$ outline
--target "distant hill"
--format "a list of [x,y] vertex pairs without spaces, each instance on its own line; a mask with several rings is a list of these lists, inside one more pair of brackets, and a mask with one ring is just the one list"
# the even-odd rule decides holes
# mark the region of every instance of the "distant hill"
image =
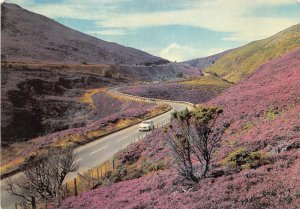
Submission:
[[66,27],[46,17],[26,10],[14,4],[4,3],[1,6],[1,43],[2,41],[1,51],[2,61],[42,62],[57,63],[90,63],[113,64],[158,64],[167,63],[167,60],[153,56],[145,52],[132,48],[122,46],[118,44],[101,40]]
[[148,81],[167,80],[172,80],[182,76],[183,77],[191,77],[200,76],[202,75],[202,71],[194,67],[189,66],[179,63],[166,63],[168,64],[158,65],[144,66],[138,65],[140,66],[126,65],[120,65],[119,64],[118,69],[121,74],[125,76],[131,77],[136,80]]
[[231,82],[237,82],[241,80],[258,67],[262,64],[272,59],[280,56],[286,52],[299,46],[300,46],[300,24],[297,24],[270,37],[262,40],[252,42],[246,45],[233,50],[226,54],[212,65],[205,71],[215,73],[227,80]]
[[182,64],[184,64],[193,67],[203,70],[208,67],[212,65],[218,60],[223,57],[223,56],[231,51],[232,50],[229,50],[213,55],[207,57],[199,58],[194,59],[182,62]]

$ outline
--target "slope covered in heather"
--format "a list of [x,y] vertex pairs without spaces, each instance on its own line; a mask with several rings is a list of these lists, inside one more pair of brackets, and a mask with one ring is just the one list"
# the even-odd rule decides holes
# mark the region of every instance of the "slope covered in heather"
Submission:
[[156,83],[144,85],[137,85],[124,88],[123,87],[123,91],[129,94],[134,95],[151,98],[164,99],[178,101],[185,101],[197,104],[197,103],[201,103],[206,102],[220,94],[221,92],[230,87],[231,84],[224,80],[223,80],[216,76],[207,74],[207,75],[203,76],[199,78],[186,81],[177,81],[160,83]]
[[231,82],[238,82],[244,78],[255,69],[265,62],[274,58],[278,57],[288,51],[299,46],[300,46],[300,24],[298,24],[285,30],[284,30],[273,36],[262,40],[252,42],[244,46],[235,49],[226,54],[214,64],[207,68],[207,72],[212,72],[217,74],[227,80]]
[[[297,186],[300,180],[299,173],[300,141],[300,47],[290,52],[261,66],[240,83],[230,88],[225,92],[205,105],[215,105],[220,106],[225,110],[219,121],[230,121],[231,125],[224,136],[221,145],[214,158],[211,172],[209,177],[192,186],[184,183],[177,176],[173,165],[169,160],[167,144],[163,132],[155,132],[142,141],[119,154],[119,159],[127,159],[128,167],[122,164],[121,169],[135,168],[126,172],[131,174],[129,180],[98,188],[74,198],[68,198],[58,208],[64,209],[69,208],[211,208],[296,208],[300,205],[299,190]],[[265,162],[261,164],[257,164],[255,168],[244,166],[242,154],[238,160],[242,164],[232,168],[225,163],[231,155],[246,150],[251,153],[264,158]],[[159,167],[155,170],[165,169],[144,176],[140,173],[135,178],[132,172],[139,172],[139,166],[158,162],[163,160],[170,166]],[[110,178],[111,182],[116,181]]]
[[1,6],[1,43],[1,55],[3,61],[34,62],[61,63],[95,63],[110,64],[114,63],[119,64],[140,64],[151,63],[158,64],[165,63],[168,61],[157,57],[153,56],[145,52],[132,48],[119,45],[118,44],[101,40],[71,29],[64,26],[46,17],[26,10],[14,4],[3,3]]

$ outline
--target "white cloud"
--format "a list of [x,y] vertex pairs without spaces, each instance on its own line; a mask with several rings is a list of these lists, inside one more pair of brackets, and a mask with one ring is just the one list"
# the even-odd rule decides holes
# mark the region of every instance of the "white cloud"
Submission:
[[196,2],[193,7],[180,10],[172,11],[146,13],[130,14],[120,14],[97,23],[98,25],[106,27],[122,27],[133,28],[154,26],[177,25],[185,25],[197,27],[201,27],[220,32],[228,32],[232,34],[224,40],[239,41],[249,41],[270,36],[292,25],[297,24],[300,20],[300,18],[296,19],[277,17],[265,17],[251,16],[251,12],[253,9],[265,6],[277,6],[287,4],[295,4],[295,1],[291,0],[274,0],[270,1],[260,0],[246,0],[242,1],[234,0],[217,0],[213,1],[206,1]]
[[199,51],[195,49],[187,46],[183,46],[175,43],[172,43],[165,48],[161,50],[160,55],[162,57],[167,59],[171,61],[183,61],[190,58],[191,57],[195,57],[198,52]]
[[[63,0],[57,3],[37,3],[32,0],[9,0],[7,1],[19,4],[25,8],[52,18],[70,18],[92,20],[97,21],[97,25],[103,28],[111,28],[128,29],[144,27],[174,25],[181,25],[205,28],[215,31],[222,32],[227,32],[229,35],[223,40],[232,41],[246,42],[263,38],[270,36],[290,26],[300,22],[300,17],[294,18],[254,16],[254,10],[258,8],[277,7],[277,6],[290,5],[299,6],[299,0],[212,0],[174,0],[174,3],[181,5],[181,9],[178,8],[170,11],[151,12],[151,11],[141,13],[133,12],[129,13],[121,10],[118,7],[119,3],[133,0]],[[122,35],[121,31],[114,30],[114,31],[100,31],[99,34]]]
[[226,49],[219,48],[201,49],[188,46],[182,45],[176,43],[172,43],[166,47],[162,49],[161,49],[159,53],[158,52],[153,50],[153,54],[154,54],[167,59],[171,61],[177,61],[179,62],[184,61],[195,58],[198,58],[211,55],[224,51]]

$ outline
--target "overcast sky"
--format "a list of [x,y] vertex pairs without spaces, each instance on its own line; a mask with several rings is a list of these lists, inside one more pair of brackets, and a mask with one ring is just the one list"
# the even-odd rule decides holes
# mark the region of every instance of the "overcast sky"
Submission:
[[124,45],[140,49],[161,57],[166,58],[172,61],[181,61],[211,55],[232,48],[240,46],[252,41],[268,37],[286,28],[295,24],[300,23],[300,0],[7,0],[6,2],[16,3],[26,9],[49,17],[69,27],[99,38],[108,41],[112,41]]

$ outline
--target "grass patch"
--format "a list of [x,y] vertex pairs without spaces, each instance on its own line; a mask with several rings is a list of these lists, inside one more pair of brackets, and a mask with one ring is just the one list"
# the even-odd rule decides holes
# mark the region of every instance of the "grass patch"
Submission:
[[252,122],[247,122],[244,124],[239,128],[232,131],[231,134],[234,136],[236,136],[240,134],[245,133],[251,129],[253,127],[254,127],[255,124]]
[[271,163],[271,162],[267,153],[261,152],[251,152],[249,151],[245,148],[238,148],[238,149],[230,153],[221,163],[222,165],[227,167],[231,169],[252,169],[257,168],[263,165]]
[[105,92],[108,89],[104,88],[96,88],[98,89],[93,89],[89,90],[80,98],[80,102],[89,104],[89,105],[91,109],[95,109],[95,105],[94,103],[93,96],[96,94]]
[[210,86],[212,86],[223,89],[228,88],[232,85],[231,84],[221,78],[220,78],[217,76],[210,74],[206,73],[205,76],[201,77],[200,78],[187,81],[185,81],[181,82],[181,83],[189,85],[201,86],[205,87]]
[[264,118],[270,121],[271,120],[272,120],[278,117],[280,113],[277,108],[271,107],[264,113]]

